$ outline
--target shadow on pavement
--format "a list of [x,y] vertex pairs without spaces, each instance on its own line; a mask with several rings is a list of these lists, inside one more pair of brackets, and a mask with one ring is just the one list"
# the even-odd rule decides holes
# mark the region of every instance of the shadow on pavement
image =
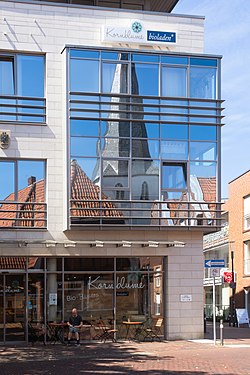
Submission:
[[[155,355],[152,349],[147,351],[147,346],[140,347],[140,345],[111,343],[101,344],[96,343],[94,344],[85,344],[80,347],[56,345],[25,347],[0,348],[0,375],[64,375],[68,374],[97,375],[111,374],[116,375],[123,375],[127,374],[134,375],[144,375],[148,374],[157,375],[210,375],[211,373],[198,369],[194,371],[190,371],[178,370],[178,366],[174,369],[168,370],[168,363],[176,360],[175,352],[171,351],[172,355],[168,355],[168,344],[160,343],[163,345],[158,353],[156,347],[154,347]],[[232,372],[225,375],[235,375]]]
[[[115,343],[109,342],[103,343],[97,342],[85,343],[79,347],[73,345],[68,347],[58,344],[53,345],[49,344],[45,346],[38,342],[35,346],[25,346],[0,347],[0,375],[66,375],[70,374],[77,375],[103,375],[107,374],[120,375],[128,374],[133,375],[206,375],[216,374],[231,375],[249,375],[250,361],[249,357],[250,339],[250,327],[241,328],[229,326],[225,323],[223,329],[224,339],[228,347],[219,347],[212,344],[202,344],[187,341],[153,342],[121,342]],[[213,341],[213,322],[207,322],[205,338]],[[220,327],[217,323],[216,332],[217,341],[220,336]],[[241,359],[235,362],[236,357]]]

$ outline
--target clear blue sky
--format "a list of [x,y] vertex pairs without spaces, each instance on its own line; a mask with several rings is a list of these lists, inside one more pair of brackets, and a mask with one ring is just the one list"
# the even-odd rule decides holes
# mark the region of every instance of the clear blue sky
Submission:
[[222,198],[228,197],[228,182],[250,169],[250,58],[250,0],[180,0],[172,13],[179,14],[184,14],[205,16],[205,44],[204,53],[209,53],[223,56],[222,65],[222,97],[225,101],[222,106],[226,108],[223,112],[225,125],[222,130]]

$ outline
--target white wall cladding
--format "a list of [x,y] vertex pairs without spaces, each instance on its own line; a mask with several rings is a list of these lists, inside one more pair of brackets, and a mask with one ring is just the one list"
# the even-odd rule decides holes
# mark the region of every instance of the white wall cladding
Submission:
[[[46,89],[45,94],[47,102],[47,126],[0,124],[4,129],[11,130],[11,146],[5,150],[0,150],[0,158],[42,158],[47,160],[47,192],[48,214],[48,231],[0,231],[0,240],[42,239],[50,239],[58,242],[68,238],[65,233],[66,191],[66,147],[65,131],[66,125],[66,97],[65,54],[61,53],[66,45],[92,46],[139,49],[146,50],[198,53],[203,53],[203,43],[204,21],[202,17],[185,17],[156,13],[143,13],[114,9],[116,10],[69,6],[59,6],[7,1],[1,1],[0,14],[0,51],[33,52],[46,54]],[[70,239],[75,240],[142,240],[169,241],[176,240],[185,242],[185,248],[166,248],[150,249],[150,255],[168,255],[168,324],[169,338],[200,338],[203,333],[203,289],[202,284],[203,272],[202,233],[189,231],[117,231],[86,231],[72,233]],[[125,44],[113,45],[101,42],[101,26],[108,25],[128,26],[133,19],[138,19],[153,30],[177,31],[178,42],[177,46],[142,46]],[[95,250],[95,255],[103,256],[119,254],[123,248],[105,248],[100,249],[84,246],[66,249],[62,246],[46,247],[37,245],[33,246],[22,248],[22,255],[49,255],[64,256],[73,255],[90,256]],[[0,255],[16,256],[18,247],[0,244]],[[127,250],[129,256],[145,256],[145,249],[140,247]],[[192,295],[192,302],[180,302],[180,295]]]
[[47,160],[48,166],[47,184],[50,188],[47,192],[48,214],[48,228],[53,237],[63,236],[62,231],[66,226],[64,213],[66,208],[60,202],[66,202],[65,175],[65,109],[66,105],[65,92],[65,54],[61,54],[65,45],[98,46],[112,47],[112,45],[101,41],[101,30],[103,25],[112,25],[127,26],[131,24],[131,20],[138,19],[148,27],[158,30],[176,30],[178,41],[177,46],[140,46],[133,44],[117,44],[113,47],[149,50],[155,49],[164,51],[201,53],[203,49],[203,18],[196,18],[150,13],[142,13],[130,11],[92,8],[88,7],[58,6],[19,2],[9,2],[1,1],[1,12],[0,25],[2,32],[0,36],[1,50],[46,53],[46,89],[45,93],[47,102],[47,126],[25,126],[5,125],[4,129],[11,130],[12,138],[11,147],[6,150],[0,150],[0,156],[13,157],[22,157],[43,158]]

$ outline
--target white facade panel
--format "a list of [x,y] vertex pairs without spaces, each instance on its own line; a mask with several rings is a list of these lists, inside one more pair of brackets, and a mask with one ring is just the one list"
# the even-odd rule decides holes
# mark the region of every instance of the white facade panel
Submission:
[[[9,2],[1,1],[1,13],[0,26],[3,31],[1,35],[0,51],[46,53],[46,79],[47,125],[25,125],[1,124],[0,127],[11,131],[11,147],[7,150],[0,149],[0,158],[41,158],[47,161],[47,177],[48,231],[29,231],[15,232],[10,230],[0,232],[0,240],[17,240],[21,239],[65,241],[69,234],[65,234],[67,214],[66,151],[66,94],[65,53],[61,53],[66,45],[124,48],[152,51],[166,51],[186,53],[203,53],[203,20],[170,15],[146,14],[130,11],[106,10],[59,6]],[[177,240],[185,242],[184,249],[172,248],[144,249],[140,248],[123,249],[122,256],[148,255],[168,256],[168,330],[169,339],[182,338],[197,338],[202,336],[203,328],[202,312],[203,308],[203,291],[202,282],[203,272],[196,269],[202,266],[203,259],[202,250],[202,233],[170,231],[166,232],[142,231],[123,232],[118,230],[102,232],[92,230],[70,234],[70,239],[102,240]],[[138,20],[149,29],[163,31],[176,31],[178,43],[165,45],[159,44],[144,46],[120,42],[102,42],[101,30],[106,24],[122,27],[130,27],[131,21]],[[30,245],[22,250],[22,255],[66,256],[70,255],[91,256],[94,250],[95,257],[119,255],[120,248],[113,247],[100,249],[80,246],[69,250],[60,245],[55,247],[38,247]],[[0,256],[16,255],[17,248],[6,247],[0,244]],[[180,302],[180,294],[192,295],[192,302]]]

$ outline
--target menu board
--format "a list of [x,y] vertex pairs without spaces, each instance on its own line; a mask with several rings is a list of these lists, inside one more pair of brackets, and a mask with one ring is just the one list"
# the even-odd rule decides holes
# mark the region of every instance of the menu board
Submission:
[[243,324],[248,324],[249,327],[249,318],[247,309],[236,309],[236,313],[237,317],[238,325],[239,326]]

